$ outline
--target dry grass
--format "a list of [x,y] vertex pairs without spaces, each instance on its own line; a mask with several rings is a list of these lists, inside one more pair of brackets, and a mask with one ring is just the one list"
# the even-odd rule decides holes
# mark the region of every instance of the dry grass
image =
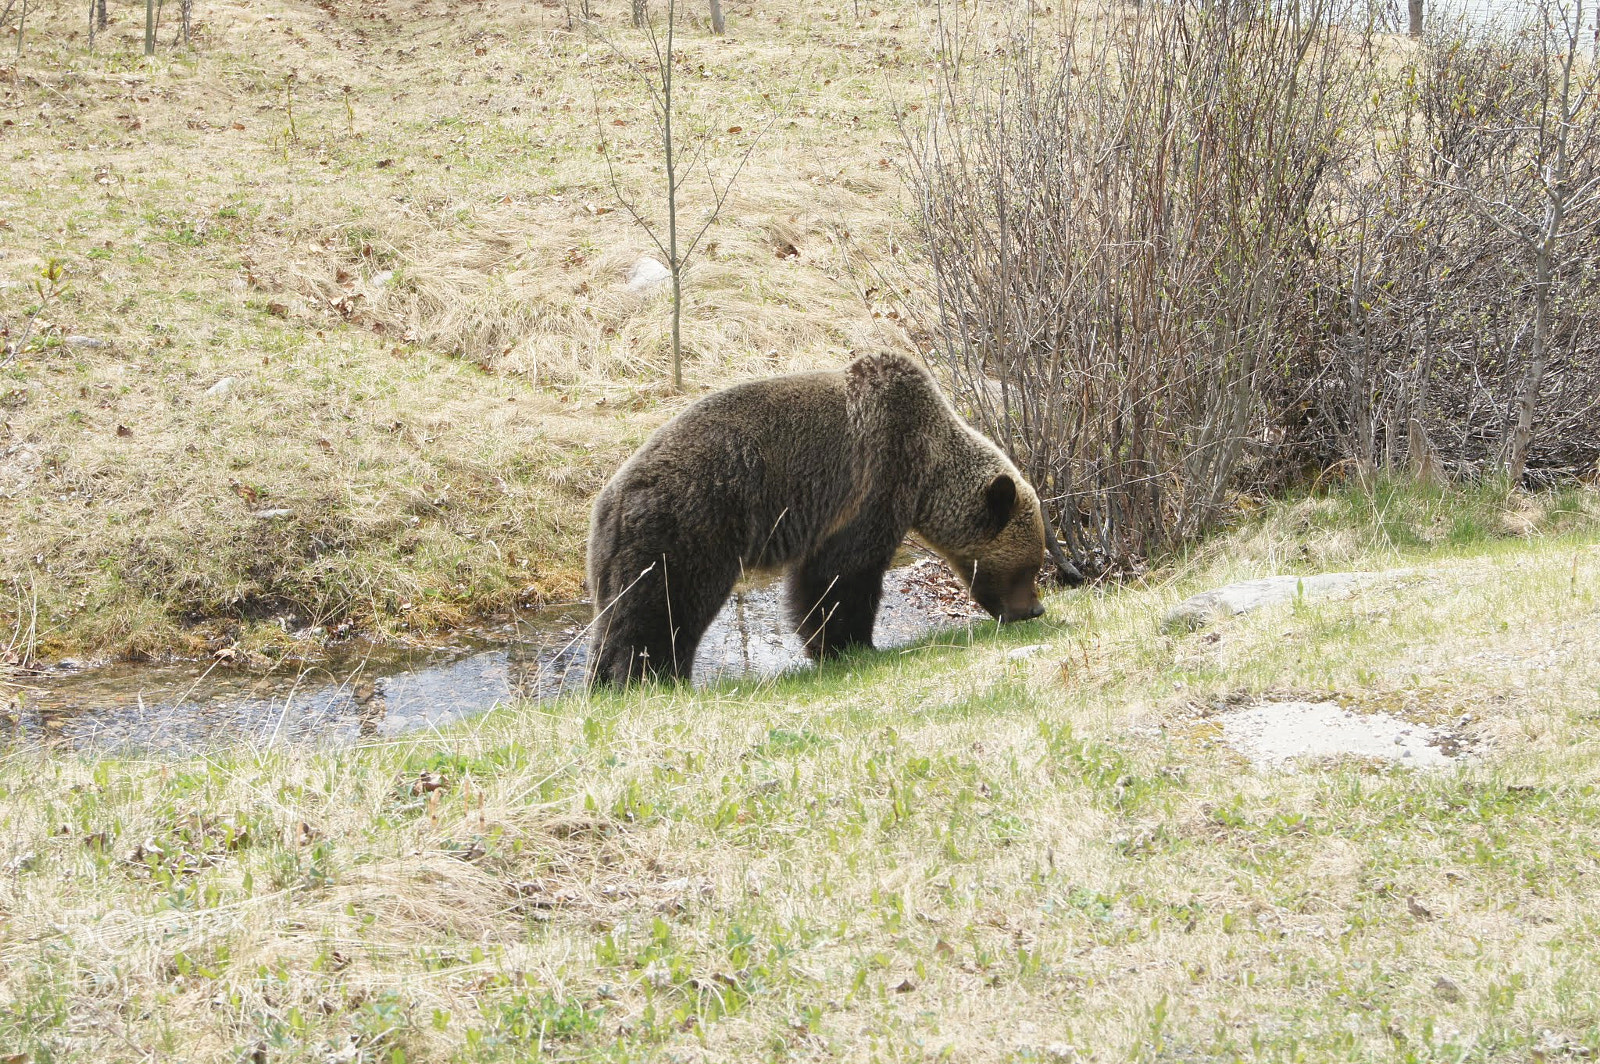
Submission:
[[[233,636],[226,628],[189,629],[194,618],[277,618],[285,630],[335,623],[421,627],[577,591],[587,499],[623,454],[692,394],[743,377],[840,362],[862,346],[903,345],[892,303],[877,296],[869,265],[895,259],[899,195],[891,96],[918,99],[932,10],[906,0],[861,9],[798,3],[729,6],[730,36],[717,40],[695,25],[680,35],[685,87],[720,168],[771,120],[690,278],[685,326],[689,396],[664,390],[668,303],[627,293],[627,271],[652,245],[616,206],[598,144],[597,117],[626,191],[649,206],[656,178],[644,95],[603,37],[567,29],[561,5],[330,2],[315,6],[271,1],[199,4],[195,47],[141,58],[136,10],[114,4],[111,31],[88,51],[76,8],[35,7],[22,59],[0,82],[7,180],[0,193],[0,312],[16,337],[37,273],[52,258],[67,266],[68,293],[42,314],[29,348],[0,373],[0,577],[39,606],[39,653],[156,654]],[[643,53],[620,4],[596,3],[603,31],[625,54]]]
[[[1546,497],[1547,523],[1580,526],[1530,540],[1360,548],[1428,528],[1439,513],[1493,515],[1495,507],[1393,492],[1385,534],[1346,521],[1341,566],[1421,565],[1426,577],[1237,618],[1212,631],[1173,635],[1160,627],[1162,609],[1189,590],[1281,569],[1266,556],[1335,532],[1341,498],[1278,508],[1160,585],[1059,595],[1049,621],[900,653],[863,656],[776,683],[511,707],[452,731],[349,750],[235,750],[193,760],[148,762],[11,752],[0,770],[0,1049],[42,1060],[275,1060],[1235,1060],[1579,1060],[1600,1050],[1595,858],[1600,842],[1600,563],[1593,496]],[[1344,762],[1293,774],[1256,771],[1212,739],[1214,703],[1269,692],[1317,693],[1458,728],[1472,747],[1461,767],[1422,775]]]

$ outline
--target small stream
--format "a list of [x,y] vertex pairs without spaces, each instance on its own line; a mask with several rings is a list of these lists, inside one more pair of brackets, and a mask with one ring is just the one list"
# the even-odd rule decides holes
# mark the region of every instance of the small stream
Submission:
[[[352,742],[439,725],[517,698],[545,699],[583,687],[589,605],[545,609],[512,622],[452,634],[449,646],[392,646],[353,640],[314,664],[281,664],[266,674],[238,670],[213,660],[159,664],[118,664],[74,671],[55,670],[16,679],[0,700],[0,748],[10,740],[57,743],[76,748],[189,751],[239,742]],[[779,581],[741,585],[717,617],[698,651],[693,680],[698,685],[740,676],[769,677],[807,664],[801,645],[784,622]],[[983,622],[985,618],[941,563],[928,558],[888,572],[874,639],[880,648],[904,644],[941,629]]]

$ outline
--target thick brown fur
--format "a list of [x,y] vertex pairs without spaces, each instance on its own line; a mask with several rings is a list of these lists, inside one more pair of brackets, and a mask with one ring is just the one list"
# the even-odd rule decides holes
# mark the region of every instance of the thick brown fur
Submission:
[[597,611],[591,637],[590,676],[595,682],[620,684],[646,677],[688,678],[700,638],[743,572],[784,569],[789,616],[812,657],[822,658],[854,645],[870,645],[885,571],[907,531],[914,530],[947,559],[981,606],[1004,621],[1040,615],[1036,578],[1045,558],[1045,532],[1037,496],[1000,449],[961,420],[925,369],[898,355],[860,357],[842,371],[798,374],[742,384],[700,399],[656,432],[613,476],[594,503],[587,572]]

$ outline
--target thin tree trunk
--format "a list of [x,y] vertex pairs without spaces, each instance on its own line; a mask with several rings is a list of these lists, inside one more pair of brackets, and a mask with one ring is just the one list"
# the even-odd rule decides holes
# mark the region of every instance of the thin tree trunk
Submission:
[[92,49],[94,44],[96,32],[96,0],[89,0],[88,11],[88,45]]
[[146,0],[146,9],[144,53],[147,57],[153,55],[155,50],[155,0]]
[[192,17],[193,0],[181,0],[180,9],[180,15],[182,35],[182,41],[186,47],[190,42],[190,36]]
[[23,0],[23,5],[19,17],[19,22],[17,32],[16,57],[20,60],[23,44],[23,38],[29,6],[28,0]]
[[1564,204],[1553,189],[1546,207],[1545,230],[1536,254],[1535,273],[1535,324],[1532,352],[1526,367],[1515,402],[1516,421],[1507,440],[1505,468],[1508,476],[1514,484],[1522,479],[1531,445],[1533,420],[1549,354],[1550,307],[1552,283],[1552,262],[1564,212]]
[[631,10],[632,14],[632,23],[635,28],[642,28],[645,23],[647,15],[646,6],[646,0],[632,0]]
[[1409,30],[1409,35],[1414,38],[1421,37],[1423,29],[1423,0],[1408,0]]
[[107,0],[96,0],[96,20],[98,25],[98,29],[102,31],[106,30],[108,26],[108,21]]
[[721,0],[709,0],[710,11],[713,33],[717,35],[724,35],[726,31],[725,20]]
[[[681,264],[678,251],[675,164],[672,125],[672,68],[674,21],[674,5],[669,2],[668,16],[666,60],[663,65],[663,133],[669,233],[668,252],[673,291],[671,351],[674,389],[681,391],[683,384],[682,378],[680,333],[681,317]],[[642,8],[642,0],[635,1]]]
[[1571,80],[1577,47],[1576,38],[1571,36],[1563,65],[1553,164],[1543,175],[1545,198],[1545,214],[1535,254],[1534,300],[1535,320],[1533,347],[1514,404],[1516,419],[1503,449],[1505,471],[1514,484],[1522,479],[1531,445],[1533,421],[1549,357],[1550,319],[1555,258],[1568,204],[1568,133],[1574,115]]

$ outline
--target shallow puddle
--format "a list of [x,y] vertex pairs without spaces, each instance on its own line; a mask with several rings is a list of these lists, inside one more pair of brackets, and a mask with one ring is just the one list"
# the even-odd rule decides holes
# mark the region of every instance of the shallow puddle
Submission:
[[1383,713],[1359,713],[1332,702],[1266,702],[1226,712],[1214,718],[1222,730],[1222,741],[1259,766],[1294,769],[1306,762],[1336,758],[1352,758],[1378,760],[1418,768],[1450,766],[1460,743],[1457,738],[1445,729],[1418,724]]
[[[548,698],[583,685],[587,653],[585,629],[591,609],[585,605],[541,611],[513,623],[457,635],[449,647],[346,646],[316,665],[282,665],[267,675],[241,672],[212,661],[151,665],[122,664],[25,678],[11,711],[0,701],[0,745],[10,736],[82,746],[186,750],[240,741],[352,741],[432,726],[483,711],[513,698]],[[784,621],[778,582],[743,587],[729,600],[709,630],[697,654],[694,679],[698,685],[739,676],[769,677],[807,664],[801,645]],[[985,621],[941,563],[925,560],[889,571],[874,638],[879,647],[902,645],[938,630]]]

